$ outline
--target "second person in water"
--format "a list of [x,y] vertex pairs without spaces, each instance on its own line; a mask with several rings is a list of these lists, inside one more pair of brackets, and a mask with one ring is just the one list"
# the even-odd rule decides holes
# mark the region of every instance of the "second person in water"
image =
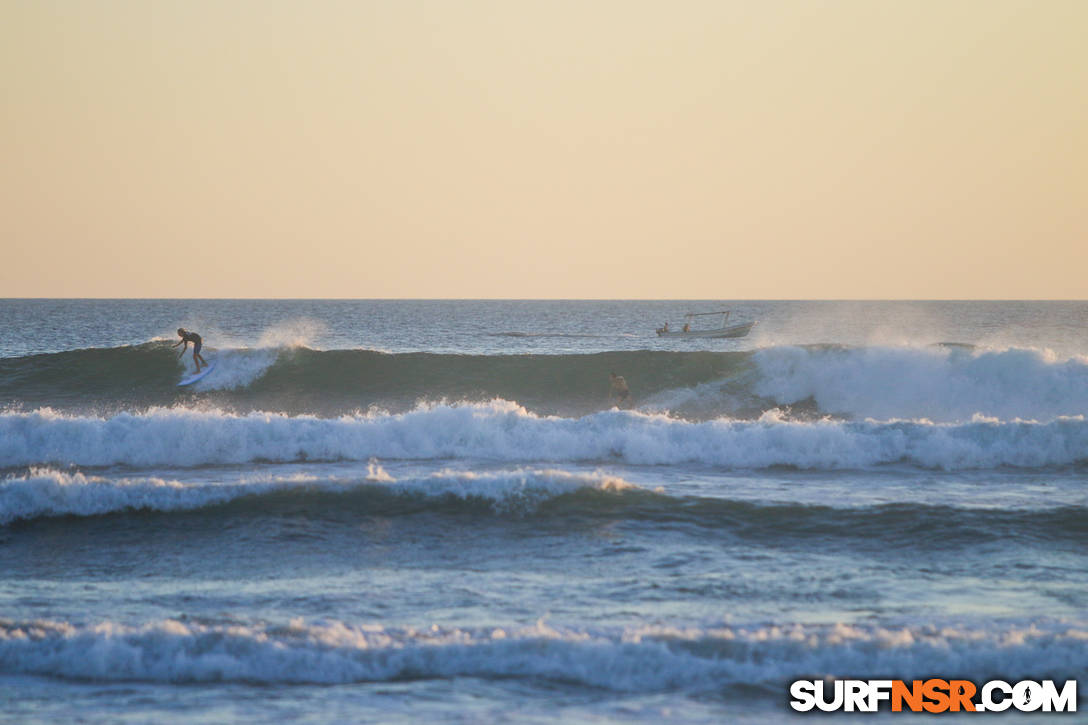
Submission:
[[610,372],[611,388],[609,397],[610,401],[613,395],[617,397],[617,406],[622,405],[629,398],[630,394],[628,386],[624,377]]

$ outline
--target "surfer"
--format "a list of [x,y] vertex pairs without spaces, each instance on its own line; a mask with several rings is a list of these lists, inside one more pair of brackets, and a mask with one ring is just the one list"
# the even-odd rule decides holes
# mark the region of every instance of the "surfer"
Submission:
[[188,347],[188,343],[193,342],[193,357],[196,368],[196,373],[199,373],[202,365],[206,366],[208,364],[200,354],[202,346],[202,340],[200,335],[194,332],[187,331],[183,328],[178,328],[177,333],[181,338],[173,347],[184,344],[183,350],[179,353],[179,360],[183,355]]
[[619,376],[614,372],[610,372],[611,384],[611,390],[609,396],[609,401],[614,394],[618,399],[617,406],[622,405],[628,398],[630,394],[628,386],[623,376]]

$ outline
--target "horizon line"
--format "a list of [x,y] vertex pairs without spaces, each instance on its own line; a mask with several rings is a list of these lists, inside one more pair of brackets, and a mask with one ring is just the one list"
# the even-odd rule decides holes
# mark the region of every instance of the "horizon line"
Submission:
[[554,298],[544,297],[361,297],[253,297],[247,296],[225,297],[150,297],[128,296],[123,297],[89,296],[21,296],[17,297],[0,297],[0,301],[39,301],[56,300],[79,301],[309,301],[361,301],[384,302],[426,301],[447,302],[465,301],[480,302],[697,302],[929,302],[1088,302],[1088,298],[1054,298],[1034,297],[1020,298],[976,297],[948,298],[932,297],[920,298],[897,297],[880,298],[862,297],[846,297],[774,298],[770,297],[726,298],[694,297],[690,298],[584,297],[558,297]]

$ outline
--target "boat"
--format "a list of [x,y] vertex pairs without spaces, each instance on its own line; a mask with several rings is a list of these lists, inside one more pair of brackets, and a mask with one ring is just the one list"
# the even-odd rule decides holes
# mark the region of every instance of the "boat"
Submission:
[[[659,337],[696,338],[738,338],[746,336],[756,323],[754,321],[734,324],[728,324],[730,313],[728,309],[723,311],[700,313],[686,313],[685,318],[685,323],[681,329],[669,329],[668,323],[663,327],[655,331]],[[714,316],[722,316],[721,327],[693,329],[692,324],[695,317]]]

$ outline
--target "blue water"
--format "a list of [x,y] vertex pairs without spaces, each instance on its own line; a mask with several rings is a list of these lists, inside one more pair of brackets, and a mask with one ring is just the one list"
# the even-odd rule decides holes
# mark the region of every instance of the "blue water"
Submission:
[[[19,722],[426,721],[791,722],[788,682],[809,677],[1067,679],[1088,683],[1088,340],[1086,303],[308,301],[186,300],[0,300],[0,699],[4,718]],[[652,331],[666,321],[678,328],[685,312],[725,308],[757,327],[740,340],[661,340]],[[189,389],[175,386],[192,362],[171,348],[177,326],[198,331],[217,369]],[[608,394],[611,371],[626,376],[633,397],[619,408]]]

